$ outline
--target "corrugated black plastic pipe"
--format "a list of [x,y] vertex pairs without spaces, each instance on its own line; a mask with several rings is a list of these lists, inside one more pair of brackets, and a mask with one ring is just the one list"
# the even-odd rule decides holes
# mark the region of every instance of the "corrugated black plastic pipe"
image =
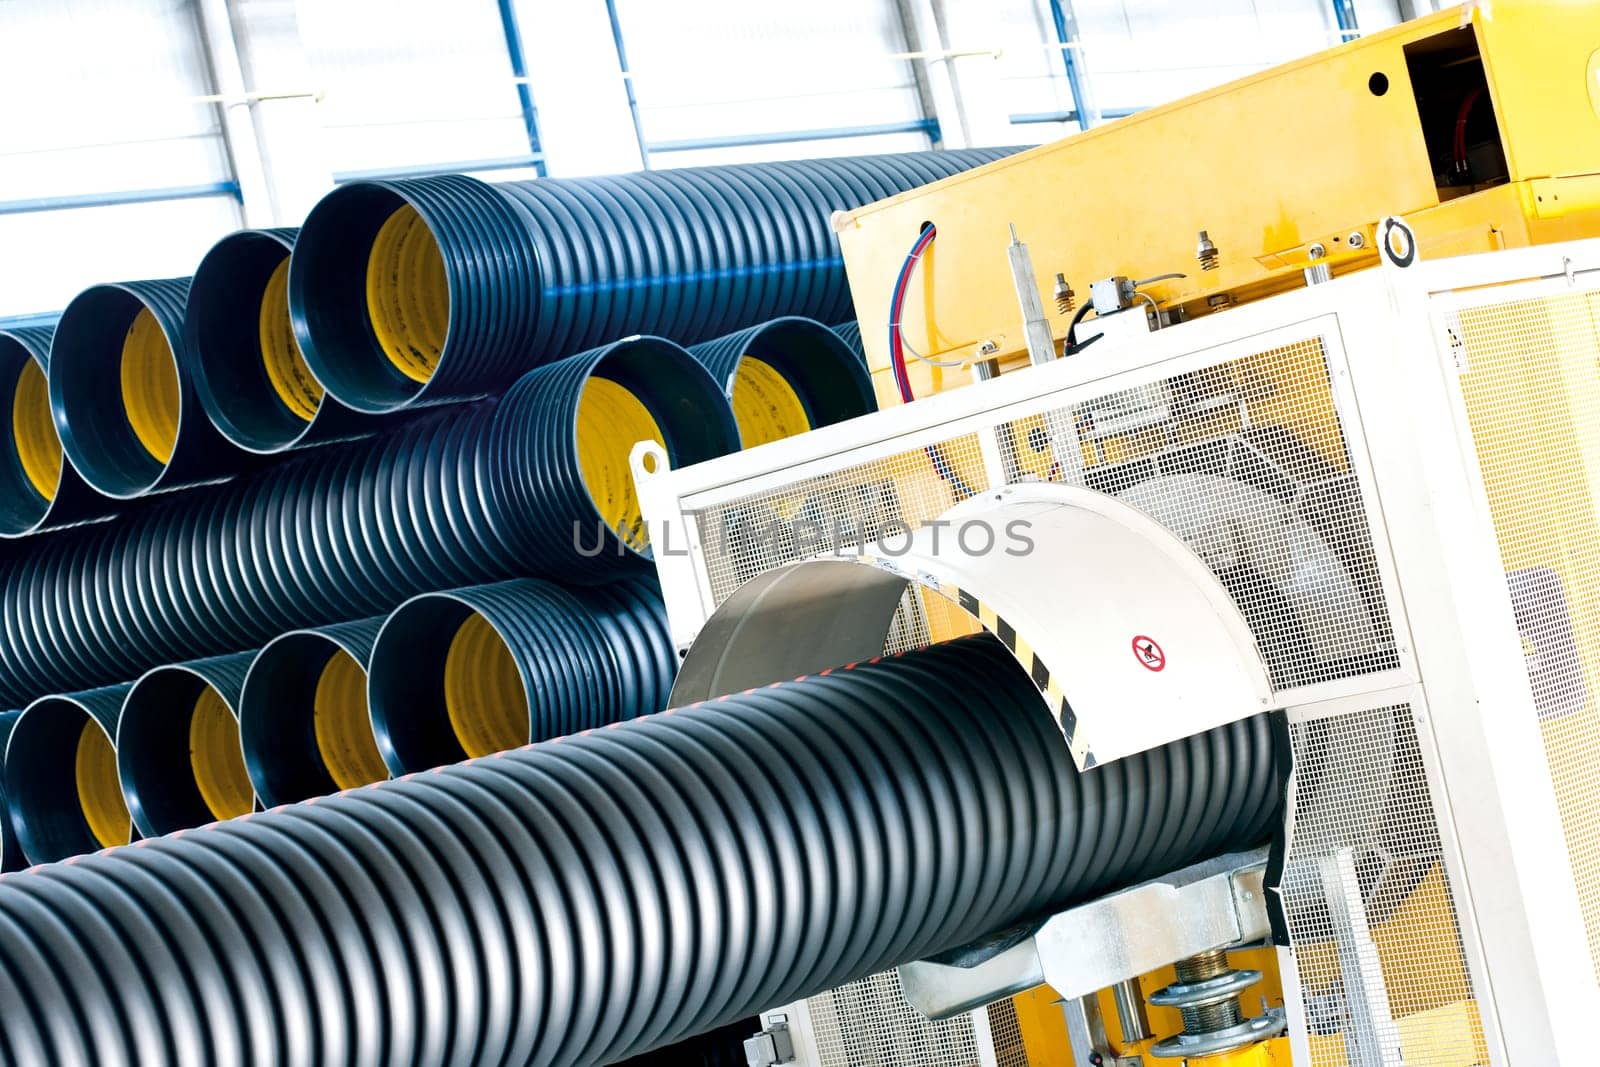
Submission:
[[841,338],[862,363],[865,367],[866,359],[861,334],[861,330],[858,321],[853,319],[837,324],[831,327],[834,333]]
[[238,721],[238,699],[254,652],[241,652],[155,668],[136,680],[126,695],[116,733],[116,768],[134,825],[144,836],[156,836],[246,814],[258,808],[242,754]]
[[287,286],[290,256],[297,229],[240,230],[221,239],[206,253],[192,279],[184,319],[185,340],[192,355],[193,386],[197,399],[218,431],[240,448],[257,453],[276,453],[295,446],[363,435],[377,424],[327,396],[299,351],[288,309]]
[[0,329],[0,418],[9,413],[9,429],[0,435],[4,456],[0,461],[0,537],[15,537],[76,522],[107,517],[115,510],[115,503],[89,487],[66,460],[51,410],[47,381],[49,349],[53,326]]
[[379,615],[415,594],[534,574],[589,584],[650,571],[627,457],[635,440],[654,435],[676,467],[738,450],[738,436],[727,402],[710,374],[684,350],[659,339],[641,337],[531,371],[504,399],[427,415],[393,433],[301,454],[226,486],[152,503],[119,521],[41,538],[27,557],[0,561],[0,702],[21,703],[41,693],[71,691],[135,677],[154,666],[261,645],[287,630]]
[[837,322],[852,306],[830,218],[833,212],[866,204],[1006,156],[1009,148],[681,169],[602,177],[488,184],[457,176],[347,183],[322,199],[301,229],[290,267],[289,298],[297,336],[308,363],[329,393],[358,410],[373,412],[497,393],[529,367],[632,333],[656,334],[693,344],[787,314]]
[[270,641],[255,657],[246,676],[238,704],[242,750],[251,783],[264,806],[273,807],[380,781],[390,776],[374,741],[367,699],[367,666],[382,616],[327,627],[292,631]]
[[674,665],[663,602],[652,578],[597,589],[569,591],[546,581],[523,579],[419,596],[396,609],[384,624],[371,654],[368,692],[373,733],[390,772],[399,776],[661,711],[670,692]]
[[[3,781],[4,776],[0,774],[0,872],[16,871],[26,867],[28,862],[21,846],[21,840],[17,833],[15,820],[11,809],[10,798]],[[4,751],[10,735],[21,712],[15,711],[0,712],[0,754]]]
[[193,359],[182,329],[190,278],[137,281],[93,286],[76,296],[63,312],[52,340],[48,374],[50,402],[68,460],[89,485],[110,497],[125,499],[211,480],[242,468],[245,457],[219,434],[198,403],[192,384]]
[[20,1063],[513,1064],[571,1067],[611,1062],[912,959],[934,955],[1060,907],[1267,837],[1277,818],[1279,785],[1270,725],[1260,716],[1079,774],[1030,680],[998,644],[981,638],[884,659],[228,823],[0,880],[0,1050]]
[[866,367],[839,336],[817,321],[800,317],[785,317],[692,347],[691,352],[707,366],[729,397],[745,449],[876,411],[875,399]]
[[530,573],[577,583],[599,583],[620,573],[649,574],[648,541],[628,459],[634,443],[651,437],[665,446],[673,468],[739,450],[738,430],[729,405],[715,380],[682,347],[657,337],[633,337],[525,373],[503,397],[491,427],[486,456],[498,529]]
[[136,836],[118,779],[115,738],[122,705],[131,685],[123,683],[81,693],[41,697],[24,709],[5,748],[5,776],[18,836],[28,860],[34,863],[48,863],[130,842]]

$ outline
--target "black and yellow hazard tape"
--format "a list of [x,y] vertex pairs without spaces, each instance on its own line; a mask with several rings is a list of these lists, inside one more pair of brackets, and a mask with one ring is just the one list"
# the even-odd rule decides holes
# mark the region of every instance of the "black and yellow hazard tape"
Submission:
[[1079,736],[1077,717],[1053,672],[1014,625],[972,593],[953,584],[941,582],[937,577],[926,573],[910,574],[892,558],[865,556],[863,560],[930,589],[959,606],[999,639],[1018,661],[1038,689],[1062,730],[1076,764],[1082,769],[1093,767],[1097,762],[1085,739]]

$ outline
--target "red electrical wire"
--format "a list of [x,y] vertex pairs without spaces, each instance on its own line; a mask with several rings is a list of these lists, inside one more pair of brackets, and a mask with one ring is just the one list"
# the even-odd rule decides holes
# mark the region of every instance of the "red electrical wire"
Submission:
[[891,363],[898,392],[902,401],[908,403],[915,399],[909,380],[900,321],[905,298],[915,266],[937,235],[937,228],[930,223],[922,231],[913,245],[897,277],[891,301],[889,332]]
[[1467,161],[1466,128],[1472,109],[1482,94],[1483,88],[1479,87],[1472,90],[1464,99],[1458,111],[1454,137],[1454,159],[1459,169],[1464,169]]
[[[892,296],[889,322],[891,363],[898,392],[903,403],[909,403],[915,400],[909,379],[900,320],[906,295],[915,266],[937,235],[936,227],[929,222],[925,227],[912,247],[898,275]],[[941,454],[936,446],[928,445],[925,450],[936,472],[951,485],[959,500],[972,496],[973,491]]]

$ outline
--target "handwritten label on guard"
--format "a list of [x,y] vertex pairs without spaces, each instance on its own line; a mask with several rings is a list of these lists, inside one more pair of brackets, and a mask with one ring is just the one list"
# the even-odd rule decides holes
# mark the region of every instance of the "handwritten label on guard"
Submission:
[[1470,359],[1463,335],[1459,314],[1451,311],[1442,322],[1444,339],[1449,348],[1455,373],[1459,376],[1468,372],[1470,368]]
[[1131,645],[1135,659],[1146,669],[1156,673],[1164,670],[1166,663],[1166,655],[1160,645],[1150,637],[1143,635],[1137,635],[1132,640]]

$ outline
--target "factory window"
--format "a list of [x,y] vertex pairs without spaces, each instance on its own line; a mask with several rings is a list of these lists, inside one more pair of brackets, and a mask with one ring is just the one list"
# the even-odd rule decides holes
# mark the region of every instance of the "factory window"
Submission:
[[615,33],[632,85],[642,152],[651,167],[671,167],[768,159],[926,150],[940,138],[909,58],[906,34],[895,5],[887,0],[816,0],[804,6],[761,7],[738,0],[702,0],[694,5],[664,4],[650,0],[614,0]]

